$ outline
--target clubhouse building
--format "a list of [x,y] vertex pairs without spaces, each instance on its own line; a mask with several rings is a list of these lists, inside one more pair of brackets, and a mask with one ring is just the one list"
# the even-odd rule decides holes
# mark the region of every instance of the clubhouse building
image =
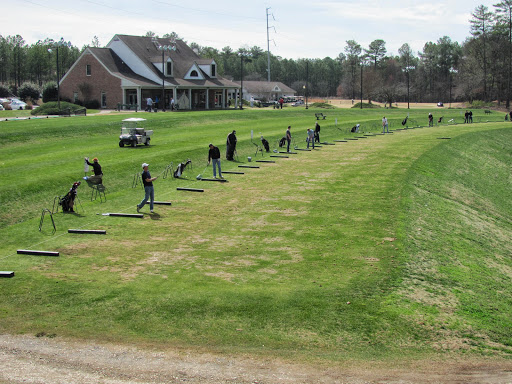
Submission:
[[[120,106],[125,109],[129,105],[137,105],[139,109],[145,109],[147,97],[158,102],[160,108],[169,109],[172,97],[179,109],[195,110],[223,109],[238,106],[240,85],[217,75],[217,63],[212,59],[202,59],[186,44],[181,40],[173,40],[166,38],[145,37],[124,35],[115,35],[105,48],[88,47],[60,81],[60,96],[75,101],[98,100],[101,108],[114,109]],[[236,101],[230,106],[229,99]]]

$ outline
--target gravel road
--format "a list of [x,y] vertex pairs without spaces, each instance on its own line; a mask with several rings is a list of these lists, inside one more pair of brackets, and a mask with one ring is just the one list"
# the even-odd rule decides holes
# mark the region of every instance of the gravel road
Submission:
[[395,363],[390,367],[382,364],[358,363],[324,367],[248,357],[225,356],[179,350],[154,351],[127,346],[67,340],[47,337],[0,335],[0,383],[75,384],[89,384],[93,383],[112,384],[196,383],[207,384],[227,383],[234,384],[256,383],[265,384],[310,383],[349,383],[353,384],[374,383],[454,383],[503,384],[512,383],[512,360],[483,360],[423,361],[405,364]]

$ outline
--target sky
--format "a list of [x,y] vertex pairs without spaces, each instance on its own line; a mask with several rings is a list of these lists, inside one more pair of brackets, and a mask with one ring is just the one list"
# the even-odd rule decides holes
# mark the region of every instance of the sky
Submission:
[[259,47],[265,51],[269,48],[273,55],[288,59],[337,57],[344,50],[347,40],[355,40],[365,49],[375,39],[385,40],[388,54],[397,55],[399,47],[407,42],[416,54],[423,49],[424,43],[435,42],[444,35],[461,44],[470,34],[470,18],[476,7],[484,5],[494,12],[493,4],[499,1],[475,0],[428,1],[424,0],[284,0],[274,1],[242,0],[238,1],[212,0],[179,1],[175,0],[16,0],[4,2],[0,19],[0,36],[21,35],[28,45],[49,37],[55,40],[62,38],[79,48],[92,44],[94,36],[98,37],[101,46],[105,46],[115,34],[144,35],[150,30],[160,37],[167,33],[175,32],[188,43],[194,43],[219,49],[229,46],[235,51],[239,48]]

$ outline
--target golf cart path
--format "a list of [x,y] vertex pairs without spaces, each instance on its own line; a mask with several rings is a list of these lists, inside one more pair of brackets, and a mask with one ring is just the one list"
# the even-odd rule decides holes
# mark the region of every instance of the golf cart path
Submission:
[[327,366],[296,364],[262,358],[225,356],[171,349],[163,351],[145,350],[130,346],[71,341],[45,337],[0,335],[0,383],[39,383],[43,384],[66,383],[83,384],[95,383],[116,384],[139,383],[261,383],[401,383],[512,383],[512,361],[475,359],[456,360],[420,361],[401,366],[395,361],[391,367],[383,363],[361,362]]

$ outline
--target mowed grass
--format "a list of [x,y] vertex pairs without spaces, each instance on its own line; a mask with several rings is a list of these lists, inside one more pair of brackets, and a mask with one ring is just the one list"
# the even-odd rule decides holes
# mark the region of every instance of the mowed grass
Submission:
[[[511,236],[510,123],[486,123],[413,129],[346,142],[280,158],[255,156],[250,131],[257,144],[260,132],[273,146],[291,124],[296,146],[304,148],[305,129],[314,125],[314,110],[287,109],[283,110],[132,114],[148,118],[147,127],[155,130],[151,147],[125,148],[117,147],[121,116],[84,117],[52,121],[8,122],[0,126],[2,158],[0,172],[2,206],[0,270],[15,270],[15,278],[1,280],[0,331],[134,343],[140,345],[190,347],[220,352],[259,354],[303,359],[320,358],[332,360],[418,358],[444,352],[510,356]],[[51,207],[54,196],[63,194],[83,175],[83,156],[98,156],[104,169],[107,202],[91,201],[87,185],[78,188],[83,210],[76,215],[54,214],[58,232],[52,235],[48,216],[40,233],[38,229],[41,209]],[[141,187],[132,188],[133,177],[142,162],[149,162],[152,175],[159,175],[171,161],[175,164],[190,157],[194,168],[185,173],[185,179],[161,178],[155,182],[156,200],[172,200],[172,207],[156,206],[156,213],[140,219],[105,217],[104,212],[133,212],[143,195]],[[327,111],[328,119],[321,122],[321,141],[348,138],[379,131],[383,111]],[[222,162],[223,170],[244,171],[245,175],[227,175],[228,184],[201,182],[194,178],[200,173],[210,177],[211,166],[205,171],[208,142],[218,145],[223,153],[226,135],[235,128],[239,138],[238,163]],[[59,258],[15,255],[16,249],[59,250]],[[107,229],[107,236],[66,234],[68,228]],[[393,129],[401,126],[405,111],[385,111]],[[248,155],[260,169],[241,169],[236,166],[246,162]],[[410,122],[426,120],[425,111],[412,111]],[[178,186],[206,189],[204,193],[175,191]],[[356,123],[361,123],[363,133],[351,134],[346,131]],[[255,158],[273,159],[277,163],[257,163]],[[454,119],[460,117],[460,110],[449,110]],[[474,118],[490,119],[482,114]]]

